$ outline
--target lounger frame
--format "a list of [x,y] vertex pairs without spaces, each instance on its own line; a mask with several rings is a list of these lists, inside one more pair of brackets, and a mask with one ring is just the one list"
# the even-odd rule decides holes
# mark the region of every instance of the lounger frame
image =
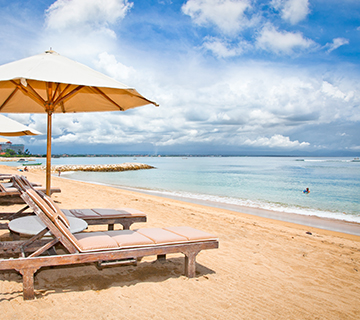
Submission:
[[157,255],[161,261],[165,258],[166,254],[181,253],[185,255],[185,275],[190,278],[195,277],[196,265],[196,255],[202,250],[218,248],[218,241],[212,240],[208,241],[169,245],[162,245],[151,247],[123,249],[124,250],[113,250],[97,252],[81,253],[51,256],[42,256],[12,259],[0,259],[0,270],[16,270],[23,276],[23,296],[24,300],[34,299],[35,295],[34,290],[34,274],[43,267],[69,265],[128,259],[138,258],[146,256]]

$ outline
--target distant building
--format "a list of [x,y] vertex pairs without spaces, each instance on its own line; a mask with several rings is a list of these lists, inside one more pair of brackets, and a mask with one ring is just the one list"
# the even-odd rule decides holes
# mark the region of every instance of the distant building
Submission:
[[24,153],[24,150],[25,148],[23,144],[12,144],[12,142],[4,138],[0,138],[0,153],[5,152],[10,149],[17,153],[19,153],[19,151],[22,153]]

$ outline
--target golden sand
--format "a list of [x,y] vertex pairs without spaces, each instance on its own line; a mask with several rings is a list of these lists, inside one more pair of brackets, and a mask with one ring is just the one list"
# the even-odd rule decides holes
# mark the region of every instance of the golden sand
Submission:
[[[217,235],[220,241],[220,249],[202,251],[197,258],[197,273],[195,278],[189,279],[183,275],[183,258],[182,254],[170,255],[165,263],[155,261],[155,257],[144,258],[137,266],[113,267],[100,271],[93,265],[41,269],[35,276],[35,301],[23,301],[21,276],[14,271],[0,273],[0,306],[3,319],[243,319],[360,319],[360,237],[267,219],[226,210],[198,205],[99,185],[68,180],[54,176],[52,180],[53,186],[61,187],[62,193],[52,195],[61,208],[82,208],[99,207],[108,208],[133,207],[148,214],[148,223],[136,224],[131,228],[175,226],[185,225],[194,227]],[[26,172],[29,181],[45,183],[44,172]],[[23,205],[0,206],[2,212],[14,211]],[[0,173],[16,173],[15,168],[0,165]],[[1,230],[0,240],[8,239],[8,230]],[[89,230],[98,230],[105,227],[91,226]]]

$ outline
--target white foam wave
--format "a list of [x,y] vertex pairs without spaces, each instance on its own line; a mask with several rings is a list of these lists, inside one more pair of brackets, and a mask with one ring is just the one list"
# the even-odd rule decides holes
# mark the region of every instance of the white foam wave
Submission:
[[[215,195],[198,194],[186,192],[177,192],[167,191],[151,190],[150,192],[165,196],[179,198],[184,199],[205,201],[214,203],[244,207],[267,210],[275,212],[279,212],[296,214],[310,216],[316,216],[322,218],[327,218],[345,221],[349,222],[353,222],[360,223],[360,216],[352,215],[339,212],[325,211],[307,208],[292,206],[283,205],[278,203],[255,201],[247,199],[238,199],[229,197],[213,196]],[[134,190],[142,191],[136,188],[131,188]]]

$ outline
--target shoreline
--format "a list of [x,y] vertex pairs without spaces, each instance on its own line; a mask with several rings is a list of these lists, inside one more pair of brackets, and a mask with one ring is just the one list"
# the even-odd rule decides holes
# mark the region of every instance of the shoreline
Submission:
[[129,187],[113,185],[99,182],[79,180],[66,177],[59,177],[61,178],[73,181],[85,182],[87,183],[106,186],[122,190],[140,193],[152,196],[180,201],[187,203],[200,205],[212,208],[222,209],[263,218],[284,222],[291,223],[306,227],[310,227],[324,230],[348,234],[360,237],[360,223],[338,219],[334,219],[312,215],[303,215],[295,213],[268,210],[260,208],[255,208],[231,204],[221,203],[208,200],[203,200],[170,195],[165,194],[149,190],[143,190]]
[[[316,216],[314,215],[304,215],[288,212],[274,211],[261,208],[255,208],[238,205],[222,203],[209,200],[205,200],[169,195],[150,190],[145,190],[123,186],[120,186],[92,181],[79,180],[70,178],[65,175],[60,177],[56,174],[52,173],[52,178],[56,177],[56,178],[80,182],[109,187],[117,189],[168,199],[199,205],[211,208],[221,209],[248,215],[286,223],[290,223],[304,227],[309,227],[327,231],[341,233],[360,237],[360,223],[349,221]],[[3,165],[0,165],[0,167],[9,168],[19,174],[24,174],[24,172],[18,172],[16,167]],[[31,170],[32,173],[41,175],[45,172],[36,168],[36,170]]]

